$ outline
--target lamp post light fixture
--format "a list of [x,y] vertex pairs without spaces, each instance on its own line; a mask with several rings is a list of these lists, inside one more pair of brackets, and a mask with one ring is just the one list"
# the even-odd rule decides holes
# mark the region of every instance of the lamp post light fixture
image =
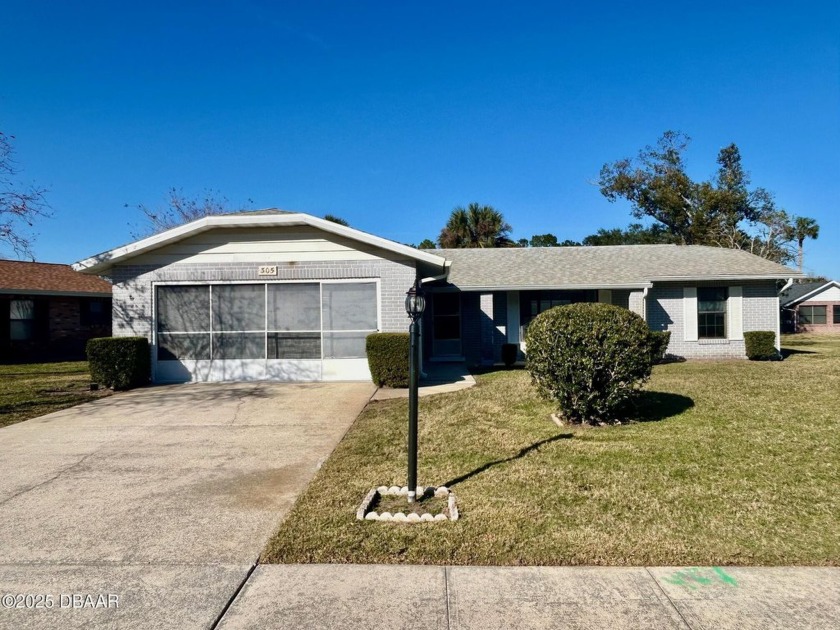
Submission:
[[420,319],[425,309],[425,299],[419,279],[416,279],[414,284],[406,294],[405,303],[406,312],[411,320],[409,331],[410,344],[409,349],[409,420],[408,443],[408,503],[415,503],[417,484],[417,449],[418,415],[419,360],[420,342],[419,343]]

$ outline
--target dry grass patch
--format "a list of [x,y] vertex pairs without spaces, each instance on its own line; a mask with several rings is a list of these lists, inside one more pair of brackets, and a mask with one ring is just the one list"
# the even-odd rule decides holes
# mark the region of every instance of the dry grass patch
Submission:
[[16,423],[95,399],[110,394],[108,390],[95,392],[89,391],[90,380],[87,361],[75,362],[0,365],[0,427]]
[[370,404],[316,477],[263,553],[264,562],[361,562],[454,564],[749,565],[840,565],[840,531],[835,522],[840,510],[840,454],[836,448],[840,417],[840,339],[799,335],[785,340],[791,356],[780,364],[739,361],[692,362],[657,366],[637,418],[645,421],[617,427],[560,429],[548,419],[553,407],[535,397],[525,371],[504,371],[482,375],[474,389],[420,400],[419,481],[422,485],[448,485],[457,494],[462,519],[441,527],[426,528],[355,521],[355,508],[372,485],[405,485],[407,408],[404,400]]

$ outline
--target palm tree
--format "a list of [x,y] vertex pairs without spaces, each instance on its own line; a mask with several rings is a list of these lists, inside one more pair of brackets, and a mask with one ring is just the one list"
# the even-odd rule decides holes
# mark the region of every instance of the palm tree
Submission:
[[509,236],[512,228],[504,219],[502,214],[491,206],[483,206],[476,203],[470,203],[467,208],[457,207],[453,210],[446,225],[440,233],[439,242],[442,248],[479,248],[510,247],[515,245]]
[[798,247],[797,256],[797,262],[800,273],[803,269],[804,255],[804,241],[808,238],[816,240],[819,235],[819,226],[814,219],[806,217],[795,217],[793,224],[793,237],[796,242]]

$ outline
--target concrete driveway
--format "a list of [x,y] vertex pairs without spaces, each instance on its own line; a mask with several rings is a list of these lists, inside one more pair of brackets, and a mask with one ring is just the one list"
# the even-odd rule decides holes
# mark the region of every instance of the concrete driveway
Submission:
[[[371,384],[197,384],[157,387],[125,393],[0,429],[0,628],[115,626],[137,628],[190,628],[211,626],[248,574],[263,547],[293,503],[375,391]],[[9,604],[8,594],[43,596]]]

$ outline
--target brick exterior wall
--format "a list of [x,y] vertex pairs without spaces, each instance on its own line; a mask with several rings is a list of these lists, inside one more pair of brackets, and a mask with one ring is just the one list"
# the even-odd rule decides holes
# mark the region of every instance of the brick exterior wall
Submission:
[[[796,321],[799,322],[797,328],[797,332],[804,332],[825,334],[840,333],[840,323],[834,323],[835,318],[833,313],[840,313],[840,302],[814,300],[813,302],[809,300],[796,306]],[[826,324],[802,324],[799,314],[799,310],[801,306],[826,306]]]
[[[405,294],[415,281],[416,271],[414,261],[401,262],[383,259],[365,261],[349,261],[277,263],[268,260],[262,263],[179,264],[162,267],[130,265],[115,266],[110,277],[113,282],[113,336],[145,336],[152,342],[153,310],[153,282],[187,282],[204,283],[231,281],[271,282],[285,280],[380,279],[381,309],[380,329],[389,332],[407,332],[410,321],[405,312]],[[269,277],[257,275],[259,265],[277,265],[278,275]]]
[[744,340],[711,340],[685,341],[684,336],[684,322],[683,291],[684,287],[743,286],[743,331],[765,330],[776,331],[778,344],[778,323],[779,309],[775,281],[770,281],[749,283],[737,282],[722,283],[718,282],[658,284],[650,289],[647,300],[647,321],[652,330],[668,330],[672,332],[668,353],[677,357],[692,358],[746,358]]

